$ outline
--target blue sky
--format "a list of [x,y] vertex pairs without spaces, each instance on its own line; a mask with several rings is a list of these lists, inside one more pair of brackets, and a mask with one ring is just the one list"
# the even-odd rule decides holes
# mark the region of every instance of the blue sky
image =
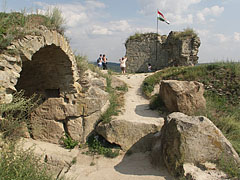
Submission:
[[127,38],[137,32],[141,33],[150,32],[156,32],[156,25],[157,9],[159,9],[171,23],[169,25],[159,21],[159,34],[169,34],[170,31],[181,31],[186,28],[193,28],[198,34],[201,40],[201,44],[199,54],[199,63],[225,60],[240,61],[240,24],[239,15],[240,0],[0,0],[1,6],[1,11],[20,11],[24,9],[29,13],[37,11],[43,13],[54,7],[61,9],[63,15],[66,20],[66,35],[70,40],[71,47],[77,53],[88,56],[90,61],[95,61],[100,53],[105,53],[110,61],[117,62],[119,58],[125,55],[125,48],[124,44]]

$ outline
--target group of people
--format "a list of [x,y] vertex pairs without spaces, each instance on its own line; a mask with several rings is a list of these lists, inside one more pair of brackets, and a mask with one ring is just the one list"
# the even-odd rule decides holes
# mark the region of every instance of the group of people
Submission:
[[[107,59],[105,54],[101,55],[103,54],[100,54],[98,59],[97,60],[97,64],[99,68],[103,68],[103,70],[107,70],[108,69],[107,66]],[[120,63],[120,66],[122,74],[125,74],[126,72],[126,65],[127,57],[125,56],[119,59]],[[148,72],[151,72],[152,71],[152,67],[150,63],[148,63]]]
[[97,64],[99,68],[103,68],[103,70],[107,70],[107,59],[105,54],[102,55],[101,53],[99,57],[97,60]]

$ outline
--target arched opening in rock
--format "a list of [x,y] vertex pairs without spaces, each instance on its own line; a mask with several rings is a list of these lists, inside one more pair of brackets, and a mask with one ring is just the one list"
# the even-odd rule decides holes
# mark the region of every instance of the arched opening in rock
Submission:
[[16,87],[17,91],[20,91],[22,88],[25,92],[25,95],[30,96],[35,93],[40,94],[44,100],[51,97],[57,98],[58,97],[63,97],[63,95],[69,92],[71,88],[70,88],[74,81],[73,79],[72,64],[69,58],[66,54],[61,48],[54,45],[50,45],[42,48],[33,55],[31,61],[27,60],[23,61],[22,68]]

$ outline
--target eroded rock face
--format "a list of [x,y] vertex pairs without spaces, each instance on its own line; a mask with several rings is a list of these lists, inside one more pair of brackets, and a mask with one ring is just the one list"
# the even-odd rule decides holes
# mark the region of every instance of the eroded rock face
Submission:
[[[1,84],[0,95],[0,99],[1,103],[9,103],[12,99],[12,93],[18,90],[24,89],[26,95],[31,95],[36,92],[46,98],[51,97],[61,97],[66,98],[66,95],[80,93],[81,88],[77,82],[79,78],[75,57],[68,43],[63,36],[56,31],[48,30],[45,26],[41,26],[35,31],[39,32],[32,35],[27,35],[21,39],[13,41],[7,49],[13,51],[18,51],[16,55],[2,54],[0,56],[0,80]],[[69,99],[70,103],[74,99]]]
[[108,141],[112,143],[114,143],[121,146],[121,147],[124,151],[131,150],[131,152],[145,152],[151,150],[152,141],[154,133],[158,132],[161,128],[162,125],[159,123],[153,123],[135,122],[123,120],[113,120],[109,123],[100,123],[96,128],[97,133],[101,135]]
[[[82,74],[83,75],[79,84],[82,84],[82,92],[78,94],[75,104],[71,104],[67,102],[62,98],[49,98],[40,105],[32,114],[32,138],[37,139],[53,143],[59,143],[60,138],[66,133],[70,135],[72,139],[82,143],[86,142],[87,137],[94,131],[95,127],[98,122],[101,115],[107,109],[109,105],[108,93],[104,91],[106,83],[106,80],[95,73],[88,70]],[[95,82],[98,80],[98,83]]]
[[163,80],[162,82],[161,80],[160,90],[159,94],[165,105],[170,112],[181,112],[190,115],[205,109],[206,107],[206,103],[205,99],[203,95],[204,91],[204,87],[203,84],[195,81],[187,81],[167,80]]
[[239,156],[238,155],[230,143],[224,136],[221,132],[210,120],[205,117],[201,116],[196,117],[192,116],[188,116],[182,113],[177,112],[169,115],[166,119],[160,135],[153,148],[152,155],[152,160],[155,165],[159,165],[162,161],[168,169],[173,175],[178,177],[184,175],[184,171],[183,166],[186,163],[198,164],[208,162],[214,162],[220,159],[223,155],[233,158],[236,162],[240,162]]
[[128,57],[127,66],[127,72],[147,72],[148,63],[152,64],[152,70],[155,71],[166,67],[173,66],[191,66],[197,64],[198,60],[198,49],[200,45],[200,40],[198,36],[192,35],[182,36],[181,32],[170,32],[168,36],[164,35],[158,35],[153,33],[143,34],[137,37],[133,38],[129,38],[125,44],[126,48],[126,56]]
[[[34,32],[21,39],[13,41],[7,49],[13,51],[18,51],[17,55],[0,54],[0,103],[8,103],[12,101],[12,93],[17,91],[24,90],[26,96],[30,96],[35,93],[41,96],[41,103],[37,109],[31,114],[31,136],[36,139],[47,141],[53,143],[58,143],[60,138],[67,132],[73,139],[81,142],[85,142],[86,138],[93,130],[102,112],[107,108],[109,103],[108,98],[108,93],[105,92],[106,80],[89,71],[79,73],[77,67],[76,60],[67,40],[60,34],[56,31],[50,30],[43,26],[40,26],[32,31]],[[82,76],[78,77],[80,73]]]

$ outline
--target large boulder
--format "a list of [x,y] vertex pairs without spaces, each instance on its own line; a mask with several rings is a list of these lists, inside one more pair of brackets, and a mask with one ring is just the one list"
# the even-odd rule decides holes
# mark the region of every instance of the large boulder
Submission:
[[230,142],[226,139],[222,133],[208,118],[201,116],[188,116],[182,113],[176,112],[169,115],[166,119],[160,135],[155,143],[153,147],[152,154],[152,162],[156,165],[160,165],[162,161],[169,171],[175,176],[184,176],[184,169],[183,167],[185,163],[199,164],[207,162],[214,162],[220,159],[224,156],[234,159],[236,163],[240,162],[239,156],[233,148]]
[[204,89],[203,84],[195,81],[186,81],[168,80],[164,80],[161,82],[160,89],[160,96],[168,110],[168,111],[173,112],[181,112],[186,114],[191,115],[206,108],[206,102],[204,96],[203,97]]
[[162,125],[159,121],[159,123],[155,122],[150,123],[146,122],[141,122],[122,120],[113,120],[109,123],[100,123],[96,128],[97,133],[101,135],[108,141],[111,143],[114,143],[121,146],[121,147],[124,151],[131,150],[131,152],[145,152],[151,150],[153,135],[161,129]]

